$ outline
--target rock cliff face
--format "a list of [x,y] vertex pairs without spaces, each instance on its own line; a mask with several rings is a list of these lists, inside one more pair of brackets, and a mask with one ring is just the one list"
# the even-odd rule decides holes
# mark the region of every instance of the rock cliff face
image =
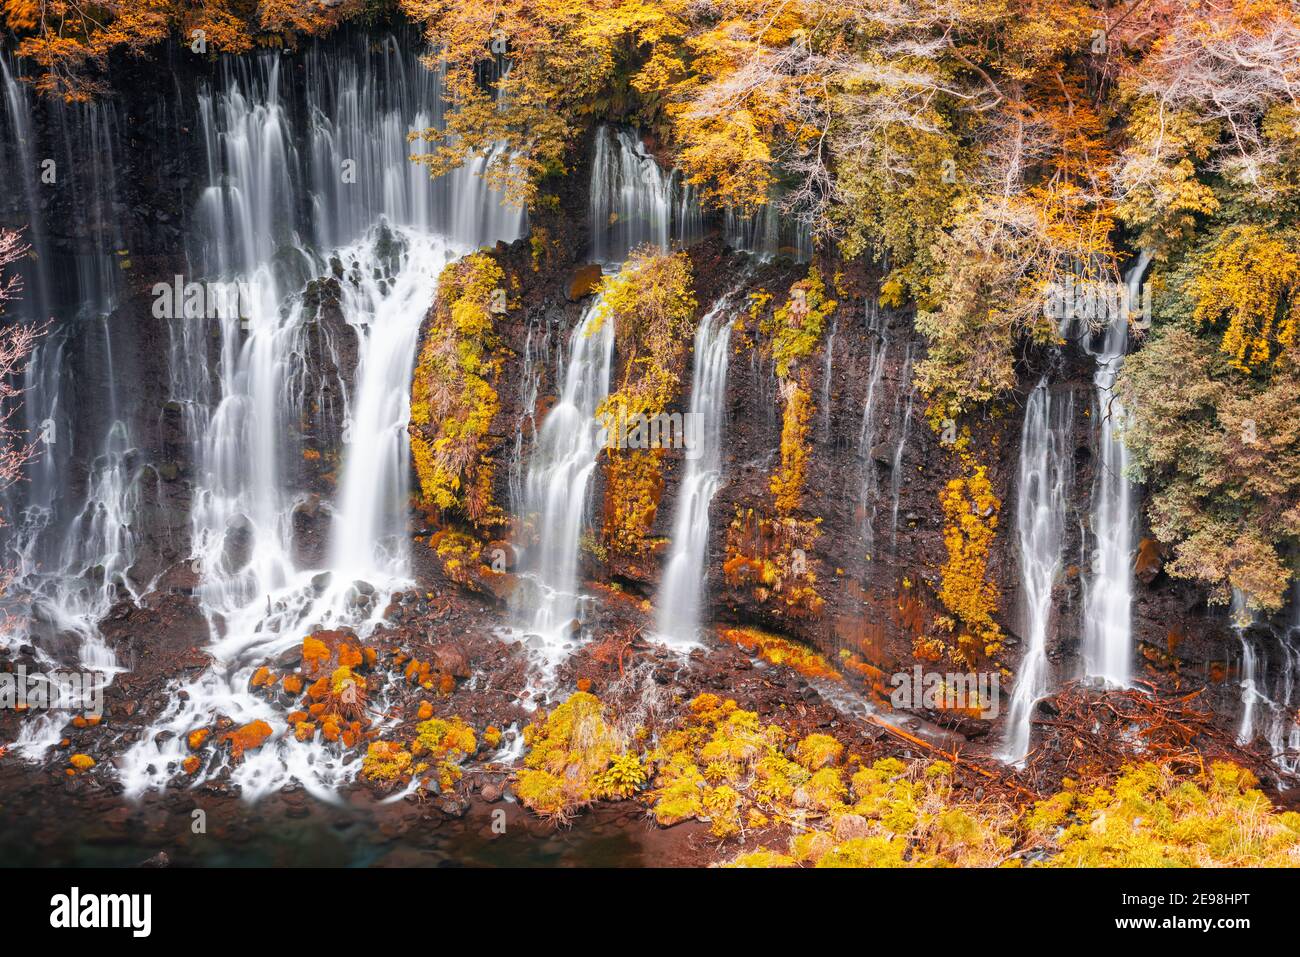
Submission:
[[[927,345],[912,327],[910,311],[878,308],[877,278],[869,269],[825,255],[809,265],[783,255],[763,261],[732,250],[720,225],[706,219],[702,238],[687,247],[699,315],[729,291],[739,320],[731,333],[721,485],[710,505],[704,620],[718,626],[762,629],[808,644],[839,665],[868,700],[888,708],[891,675],[920,663],[933,670],[968,670],[972,665],[925,648],[950,614],[941,597],[947,552],[942,497],[962,462],[911,381]],[[971,424],[965,445],[985,467],[998,520],[987,560],[987,579],[997,587],[996,621],[1005,637],[1001,649],[975,666],[1000,670],[1006,695],[1024,654],[1020,573],[1015,521],[1016,481],[1024,403],[1037,380],[1050,369],[1054,391],[1073,396],[1072,459],[1061,573],[1054,589],[1048,656],[1054,687],[1084,674],[1081,639],[1092,558],[1091,505],[1097,475],[1094,361],[1073,343],[1024,355],[1018,393]],[[557,206],[533,219],[534,234],[549,238],[492,250],[512,289],[510,309],[495,322],[503,359],[497,390],[500,401],[483,454],[497,462],[492,498],[508,514],[518,505],[518,485],[533,449],[534,433],[555,400],[567,342],[592,299],[588,148],[582,146],[568,175],[553,185]],[[1167,577],[1144,526],[1133,537],[1141,557],[1135,569],[1132,623],[1138,677],[1163,687],[1205,688],[1205,699],[1230,727],[1241,705],[1224,611],[1208,608],[1197,589]],[[590,492],[591,525],[584,534],[580,573],[601,593],[606,585],[653,606],[661,587],[686,460],[680,449],[664,451],[644,553],[631,557],[600,546],[600,527],[613,502],[608,473],[615,451],[600,454]],[[781,467],[784,411],[788,402],[763,324],[811,270],[834,281],[835,310],[811,350],[799,358],[785,381],[800,383],[809,400],[801,440],[806,459],[798,504],[783,514],[776,506],[771,482]],[[931,712],[926,717],[992,743],[1006,718],[990,721]],[[689,371],[668,412],[686,412],[691,402]],[[477,530],[484,546],[511,536],[499,528]],[[627,355],[615,354],[614,384],[627,374]],[[508,595],[514,582],[492,581],[493,591]],[[640,624],[652,631],[654,611],[646,606]]]
[[[697,317],[726,294],[735,302],[722,443],[722,484],[710,504],[703,619],[718,626],[762,629],[811,645],[844,671],[865,700],[887,705],[890,675],[921,663],[933,670],[994,670],[1013,681],[1023,649],[1014,502],[1023,402],[1045,369],[1052,368],[1054,388],[1074,395],[1073,481],[1048,654],[1055,685],[1080,675],[1085,583],[1089,580],[1091,492],[1098,477],[1092,359],[1073,346],[1023,356],[1018,394],[968,424],[955,444],[911,384],[926,347],[907,310],[881,309],[875,273],[824,250],[807,263],[785,253],[766,260],[740,253],[721,223],[705,216],[686,238]],[[193,219],[207,181],[196,91],[212,69],[184,57],[166,65],[167,84],[141,63],[123,62],[114,99],[82,109],[34,105],[23,150],[12,126],[1,154],[7,182],[31,182],[31,170],[16,165],[54,157],[58,184],[5,192],[0,222],[42,224],[27,271],[30,314],[59,317],[42,348],[64,350],[47,374],[61,379],[58,440],[49,450],[55,520],[70,528],[115,419],[125,424],[125,466],[134,478],[131,560],[104,633],[125,665],[172,678],[203,661],[191,653],[209,638],[191,595],[197,586],[189,542],[196,462],[186,407],[174,399],[177,349],[199,349],[214,370],[221,341],[210,326],[181,341],[153,313],[153,285],[191,272]],[[594,126],[564,174],[546,183],[547,204],[532,215],[530,236],[486,251],[502,272],[507,308],[493,313],[490,350],[498,364],[487,377],[498,402],[475,453],[490,462],[491,522],[418,500],[410,515],[418,580],[454,581],[493,600],[468,627],[486,635],[506,617],[520,528],[519,493],[539,428],[555,400],[570,338],[595,295],[591,184]],[[346,405],[358,368],[358,337],[339,309],[343,264],[307,287],[298,390],[311,398],[291,428],[303,451],[288,464],[290,487],[302,491],[292,513],[295,557],[312,568],[326,555],[330,507],[338,491]],[[1235,642],[1222,611],[1208,608],[1198,590],[1167,578],[1145,531],[1140,531],[1132,627],[1141,680],[1206,692],[1206,700],[1230,727],[1239,709]],[[580,556],[580,577],[625,620],[651,631],[687,460],[679,449],[660,455],[639,550],[629,555],[601,541],[602,517],[618,504],[611,489],[611,452],[598,455]],[[997,590],[993,619],[1003,640],[964,659],[954,655],[963,626],[943,599],[953,517],[942,504],[951,481],[971,475],[969,460],[982,466],[992,501],[978,516],[995,531],[980,576]],[[822,328],[781,366],[775,347],[783,320],[808,329],[790,303],[813,290],[833,303]],[[452,574],[433,540],[448,529],[476,540],[484,572]],[[991,741],[998,723],[931,712],[926,717]],[[286,54],[290,112],[304,110],[302,67]],[[690,352],[677,370],[681,384],[666,411],[686,412],[691,402]],[[106,319],[80,320],[80,305],[95,295],[110,303]],[[611,387],[626,380],[632,355],[615,353]],[[425,344],[440,320],[434,303],[420,333]],[[59,627],[50,623],[38,631],[56,648]]]

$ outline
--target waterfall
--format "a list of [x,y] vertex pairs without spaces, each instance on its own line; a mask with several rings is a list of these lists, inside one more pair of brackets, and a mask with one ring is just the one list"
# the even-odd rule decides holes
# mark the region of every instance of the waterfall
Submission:
[[1242,654],[1240,670],[1241,702],[1242,710],[1237,733],[1237,744],[1248,745],[1255,737],[1256,710],[1261,701],[1265,700],[1258,687],[1259,677],[1255,649],[1248,636],[1248,632],[1253,623],[1253,616],[1247,606],[1244,594],[1234,586],[1232,593],[1232,601],[1230,613],[1231,626],[1238,639]]
[[608,393],[613,361],[614,316],[602,316],[603,299],[598,296],[587,308],[570,336],[567,362],[560,380],[560,398],[543,421],[525,476],[522,501],[515,504],[515,514],[532,524],[536,540],[525,549],[520,561],[521,581],[512,599],[513,623],[549,668],[565,657],[582,602],[578,593],[579,544],[587,517],[589,489],[602,445],[600,423],[595,412]]
[[870,350],[868,360],[867,385],[858,440],[859,454],[863,469],[859,497],[864,553],[868,562],[875,561],[875,498],[877,483],[877,465],[872,453],[879,437],[880,417],[878,395],[889,348],[882,317],[869,301],[867,327]]
[[909,342],[907,348],[895,404],[895,418],[897,422],[898,400],[903,390],[907,389],[907,398],[891,464],[891,551],[897,554],[897,543],[898,521],[902,487],[903,471],[903,458],[912,420],[916,390],[912,381],[913,353],[914,343]]
[[[119,203],[116,176],[121,123],[116,107],[104,102],[72,105],[42,100],[49,138],[37,153],[36,104],[8,57],[0,57],[0,76],[6,108],[0,132],[0,177],[22,186],[19,206],[33,256],[18,265],[25,281],[21,300],[10,305],[14,319],[32,322],[54,321],[33,351],[23,381],[22,410],[15,421],[39,447],[23,481],[5,491],[6,527],[0,531],[4,560],[15,576],[3,603],[13,627],[0,635],[0,644],[33,643],[38,660],[111,675],[122,670],[112,650],[103,641],[97,624],[120,597],[138,597],[143,587],[130,576],[136,560],[140,470],[133,439],[119,400],[111,321],[120,289],[115,255],[126,246],[114,208]],[[56,196],[66,202],[70,221],[58,221],[59,230],[76,239],[71,264],[50,239],[53,223],[45,221]],[[83,358],[73,355],[74,339],[85,343],[84,356],[93,356],[94,368],[86,371]],[[26,744],[48,743],[45,735],[28,735]],[[64,271],[59,282],[51,275],[52,264]],[[43,746],[22,751],[38,758]],[[94,380],[77,382],[90,372]]]
[[[192,256],[203,276],[241,284],[239,307],[220,310],[216,370],[208,370],[205,322],[184,316],[173,321],[172,391],[186,411],[196,467],[190,526],[199,602],[215,640],[208,650],[213,666],[174,697],[147,735],[123,755],[121,777],[129,795],[165,785],[184,756],[183,735],[223,714],[240,724],[261,718],[278,731],[275,739],[233,768],[232,780],[252,800],[294,778],[322,798],[360,766],[331,747],[286,736],[282,714],[247,689],[251,672],[319,626],[351,627],[364,638],[379,620],[392,592],[410,581],[405,517],[409,492],[408,406],[419,328],[434,298],[441,268],[482,242],[515,240],[524,230],[523,211],[505,206],[468,167],[434,184],[409,158],[408,134],[440,121],[438,80],[390,38],[371,48],[364,41],[342,56],[318,49],[308,52],[301,80],[305,109],[299,111],[275,53],[224,60],[217,87],[200,94],[198,115],[210,183],[199,198]],[[338,478],[325,555],[306,561],[295,540],[294,510],[308,495],[297,478],[303,456],[299,425],[323,397],[305,393],[305,338],[326,307],[307,292],[335,282],[339,312],[358,343],[354,382],[343,384]]]
[[1300,775],[1300,695],[1297,687],[1300,683],[1300,624],[1300,580],[1297,580],[1293,593],[1292,624],[1278,638],[1281,653],[1282,665],[1277,680],[1266,729],[1267,738],[1274,761],[1281,769],[1291,775]]
[[440,270],[452,256],[447,243],[438,236],[410,235],[398,275],[384,274],[378,281],[364,273],[359,284],[344,286],[344,312],[360,331],[362,345],[357,374],[358,385],[342,436],[348,447],[332,529],[331,567],[345,577],[372,579],[386,575],[408,579],[405,505],[409,494],[410,459],[408,430],[411,369],[421,322],[428,308]]
[[1238,745],[1249,746],[1258,739],[1265,743],[1275,765],[1286,775],[1300,774],[1300,717],[1296,716],[1297,686],[1300,682],[1300,655],[1295,646],[1300,634],[1300,583],[1294,591],[1293,625],[1275,630],[1271,636],[1277,643],[1278,655],[1270,657],[1273,642],[1264,640],[1262,634],[1252,635],[1255,617],[1248,607],[1244,593],[1234,587],[1229,618],[1241,650],[1239,671],[1240,707],[1236,736]]
[[1048,690],[1047,644],[1051,619],[1053,589],[1061,569],[1066,505],[1071,463],[1070,435],[1074,412],[1072,396],[1053,397],[1045,375],[1030,395],[1022,428],[1016,515],[1022,597],[1024,649],[1010,705],[1002,759],[1015,764],[1023,763],[1029,749],[1033,707]]
[[589,208],[593,239],[592,259],[603,264],[620,264],[636,247],[648,244],[665,251],[698,241],[703,236],[702,213],[693,188],[683,183],[677,171],[665,171],[630,129],[601,126],[596,133],[591,175]]
[[769,260],[783,254],[789,255],[797,262],[809,262],[812,257],[812,236],[808,224],[801,219],[782,217],[780,192],[774,191],[763,205],[746,214],[729,207],[723,212],[723,234],[727,245],[736,250],[748,253],[763,261]]
[[[1126,474],[1130,456],[1120,436],[1125,416],[1123,407],[1113,390],[1128,347],[1128,316],[1121,311],[1111,317],[1102,334],[1094,378],[1097,461],[1091,511],[1091,532],[1095,543],[1085,597],[1083,651],[1085,674],[1120,688],[1131,684],[1133,647],[1132,632],[1133,561],[1135,516],[1134,489]],[[1125,278],[1130,290],[1130,302],[1140,301],[1137,292],[1152,254],[1144,250]]]
[[676,645],[689,645],[696,637],[707,577],[706,558],[710,527],[709,506],[722,481],[722,446],[726,407],[726,386],[732,324],[730,294],[719,299],[700,321],[695,332],[691,400],[688,415],[699,418],[699,449],[690,450],[677,501],[670,550],[658,599],[657,632]]
[[820,427],[820,436],[823,443],[829,438],[832,415],[832,383],[833,379],[834,347],[838,329],[838,316],[833,321],[827,337],[822,373],[822,383],[820,407],[821,418]]

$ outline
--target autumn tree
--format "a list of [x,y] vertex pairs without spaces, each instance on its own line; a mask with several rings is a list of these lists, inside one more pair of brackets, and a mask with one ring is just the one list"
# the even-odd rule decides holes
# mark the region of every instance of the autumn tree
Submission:
[[1208,585],[1213,599],[1225,603],[1236,588],[1253,608],[1274,611],[1282,606],[1300,542],[1300,359],[1295,348],[1300,311],[1300,235],[1295,226],[1300,202],[1300,10],[1281,0],[1195,0],[1175,5],[1155,5],[1137,52],[1117,75],[1126,144],[1117,161],[1117,216],[1138,244],[1156,254],[1152,282],[1160,292],[1150,339],[1128,361],[1118,385],[1130,418],[1125,438],[1134,455],[1134,476],[1149,484],[1147,511],[1155,535],[1172,549],[1169,573]]
[[257,45],[282,45],[299,34],[318,35],[366,9],[364,0],[204,0],[200,3],[159,0],[0,0],[5,26],[20,38],[16,50],[18,56],[30,58],[42,69],[35,84],[43,92],[71,101],[83,101],[103,93],[108,85],[102,75],[111,54],[117,52],[143,57],[159,44],[175,36],[198,53],[243,53]]

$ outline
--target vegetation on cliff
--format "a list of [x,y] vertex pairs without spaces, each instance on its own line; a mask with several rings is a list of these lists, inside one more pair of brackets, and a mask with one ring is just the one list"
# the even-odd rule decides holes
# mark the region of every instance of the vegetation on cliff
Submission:
[[[1133,331],[1162,352],[1135,364],[1122,387],[1137,421],[1128,436],[1160,539],[1176,549],[1170,572],[1209,584],[1216,600],[1238,587],[1256,609],[1278,608],[1300,532],[1292,510],[1278,508],[1292,481],[1230,481],[1241,465],[1287,473],[1298,452],[1294,431],[1255,427],[1260,441],[1238,451],[1231,399],[1288,394],[1297,323],[1294,220],[1300,203],[1300,13],[1286,0],[1155,0],[1135,6],[1102,0],[957,0],[895,0],[693,3],[684,0],[511,0],[490,4],[426,0],[330,5],[283,0],[184,7],[161,0],[122,0],[94,6],[6,0],[4,22],[39,66],[44,90],[75,99],[102,89],[107,58],[116,49],[143,56],[169,38],[186,43],[201,29],[208,52],[234,52],[323,32],[345,19],[402,14],[423,25],[445,67],[445,96],[457,107],[423,159],[436,174],[476,156],[487,158],[487,177],[537,204],[544,181],[567,170],[580,132],[592,118],[629,119],[656,133],[667,155],[711,205],[745,211],[776,201],[842,257],[867,256],[881,267],[880,302],[916,306],[916,326],[929,343],[913,370],[936,422],[955,420],[1013,389],[1021,347],[1054,343],[1060,331],[1044,314],[1044,296],[1067,280],[1103,291],[1142,250],[1154,254],[1155,325]],[[1184,414],[1161,416],[1161,388],[1181,355],[1196,374],[1187,391],[1207,395]],[[1219,423],[1219,448],[1207,461],[1171,452],[1188,422],[1208,413]],[[778,356],[818,332],[810,321]],[[1214,343],[1223,365],[1204,360],[1201,341]]]
[[494,383],[500,374],[502,362],[494,331],[494,309],[505,311],[505,275],[491,255],[479,252],[448,264],[440,277],[438,298],[430,315],[412,381],[410,426],[411,448],[423,498],[428,505],[485,527],[502,521],[502,512],[492,499],[493,462],[486,437],[500,406]]
[[[635,250],[619,272],[602,280],[594,334],[600,323],[613,321],[621,374],[618,385],[596,409],[607,434],[605,467],[606,489],[602,545],[607,552],[635,558],[647,555],[653,544],[648,537],[654,523],[664,485],[661,459],[672,440],[683,437],[684,421],[667,416],[668,410],[679,398],[697,302],[693,292],[691,261],[685,253],[662,254],[652,249]],[[676,420],[678,435],[669,435]]]

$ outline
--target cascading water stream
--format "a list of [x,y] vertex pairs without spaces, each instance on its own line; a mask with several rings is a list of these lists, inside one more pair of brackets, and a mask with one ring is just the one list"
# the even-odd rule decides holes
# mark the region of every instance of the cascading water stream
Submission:
[[1240,647],[1241,656],[1239,666],[1240,708],[1236,736],[1238,745],[1249,746],[1258,739],[1265,743],[1274,763],[1285,776],[1278,781],[1284,785],[1285,777],[1300,774],[1300,720],[1295,705],[1300,677],[1300,654],[1294,645],[1300,637],[1300,585],[1296,586],[1294,598],[1296,622],[1289,627],[1273,631],[1267,639],[1256,626],[1256,620],[1241,590],[1233,589],[1229,620]]
[[[1121,309],[1103,330],[1094,379],[1096,389],[1097,467],[1091,511],[1091,531],[1095,544],[1085,598],[1083,652],[1085,674],[1118,688],[1131,685],[1133,648],[1132,623],[1134,528],[1136,514],[1134,489],[1126,474],[1129,463],[1129,452],[1119,436],[1125,417],[1124,409],[1113,389],[1128,348],[1128,315]],[[1136,293],[1152,254],[1144,250],[1125,278],[1130,291],[1129,302],[1140,301]]]
[[807,224],[799,219],[782,217],[780,195],[774,192],[762,206],[746,214],[731,208],[725,210],[723,216],[723,232],[726,242],[731,248],[751,254],[761,261],[770,260],[784,253],[790,255],[798,262],[809,262],[812,256],[812,236]]
[[535,541],[525,549],[520,561],[521,583],[512,597],[512,615],[516,631],[540,657],[547,672],[566,656],[580,621],[581,599],[578,590],[578,565],[580,540],[587,515],[589,489],[602,445],[597,409],[608,393],[613,361],[614,319],[603,314],[601,297],[595,298],[570,335],[567,363],[560,379],[560,398],[543,421],[524,479],[522,501],[516,505],[515,513],[534,524]]
[[1243,745],[1249,744],[1255,738],[1256,714],[1261,703],[1267,700],[1260,692],[1258,685],[1260,677],[1255,649],[1247,633],[1253,623],[1253,616],[1248,609],[1244,594],[1234,587],[1230,612],[1231,625],[1240,645],[1242,655],[1240,668],[1241,714],[1237,732],[1237,743]]
[[913,343],[909,342],[899,383],[899,392],[896,398],[895,417],[897,421],[897,401],[904,389],[908,392],[891,464],[891,516],[890,523],[891,551],[897,555],[898,540],[897,534],[903,479],[903,460],[912,421],[916,389],[912,379],[913,359]]
[[694,342],[693,375],[689,415],[698,418],[698,428],[687,428],[685,433],[699,436],[699,448],[688,451],[685,472],[679,489],[669,555],[657,601],[657,633],[672,644],[686,648],[695,641],[699,627],[700,611],[707,582],[706,557],[710,527],[709,507],[722,481],[722,453],[730,337],[733,321],[729,314],[731,302],[729,294],[717,301],[698,323]]
[[[49,664],[74,665],[109,676],[122,670],[112,650],[103,641],[97,624],[121,596],[137,597],[145,584],[130,577],[136,558],[135,512],[138,506],[140,472],[130,430],[120,407],[110,316],[116,307],[120,271],[113,257],[125,245],[113,211],[118,200],[116,171],[121,125],[114,106],[101,102],[82,104],[42,102],[51,141],[43,146],[57,156],[38,161],[33,99],[6,57],[0,57],[6,112],[0,142],[7,157],[16,155],[18,168],[0,174],[22,183],[22,204],[28,229],[23,238],[35,255],[20,266],[26,280],[15,313],[26,322],[53,321],[34,350],[25,375],[20,424],[37,443],[38,454],[22,481],[7,491],[5,505],[9,525],[4,531],[4,559],[15,575],[6,600],[13,610],[11,634],[0,634],[0,642],[34,642],[37,658]],[[56,252],[49,241],[48,200],[57,194],[67,198],[76,242],[73,267],[56,289],[48,272]],[[72,340],[93,343],[95,385],[104,384],[89,408],[80,408]],[[79,433],[87,448],[76,462]],[[73,426],[76,414],[87,424],[81,431]]]
[[820,426],[820,436],[823,443],[829,438],[832,415],[832,388],[834,365],[834,350],[838,327],[838,317],[833,322],[827,336],[822,374],[822,386],[820,404],[821,421]]
[[1045,376],[1030,394],[1022,430],[1016,513],[1024,629],[1024,653],[1018,670],[1007,719],[1006,736],[1000,757],[1011,764],[1022,764],[1029,750],[1033,708],[1048,691],[1047,643],[1051,624],[1053,590],[1062,566],[1066,506],[1071,464],[1070,432],[1074,413],[1072,396],[1054,396]]
[[[11,317],[45,327],[24,373],[21,411],[14,422],[36,442],[37,455],[22,480],[4,491],[5,526],[0,529],[0,561],[13,575],[0,606],[6,614],[0,646],[32,645],[32,658],[62,693],[72,692],[63,675],[68,669],[95,674],[101,687],[124,669],[98,627],[113,605],[123,598],[136,599],[149,584],[134,577],[137,554],[137,515],[142,467],[119,397],[112,316],[118,301],[120,268],[114,257],[124,255],[126,245],[115,210],[120,202],[116,180],[122,128],[116,105],[104,101],[77,104],[35,99],[14,61],[0,55],[4,110],[0,110],[0,181],[22,185],[16,209],[32,254],[17,265],[24,281],[20,299],[9,306]],[[37,762],[60,740],[70,714],[51,708],[27,719],[12,747],[15,754]]]
[[1275,763],[1291,776],[1300,775],[1300,681],[1300,580],[1298,580],[1292,593],[1292,623],[1284,633],[1278,636],[1282,662],[1277,681],[1266,732]]
[[[587,523],[590,489],[602,443],[602,430],[595,411],[608,394],[613,366],[614,319],[604,315],[599,295],[587,308],[569,338],[567,360],[559,377],[559,399],[540,426],[526,468],[522,462],[522,434],[512,466],[512,511],[532,532],[519,560],[520,583],[511,599],[511,628],[507,636],[524,641],[538,660],[547,679],[579,639],[585,603],[579,592],[578,569],[581,539]],[[601,126],[596,133],[590,187],[589,211],[593,237],[592,257],[609,269],[616,267],[636,248],[645,244],[666,251],[696,241],[702,234],[701,214],[693,193],[674,171],[665,171],[630,129]],[[519,427],[531,422],[536,404],[536,376],[526,367],[524,384],[525,413]],[[532,362],[533,335],[530,330],[527,362]]]
[[593,237],[592,258],[599,263],[614,265],[623,262],[631,251],[642,245],[650,245],[664,251],[689,245],[703,237],[702,213],[693,189],[683,183],[677,171],[665,171],[630,129],[601,126],[596,133],[590,189],[590,219]]
[[[406,135],[427,126],[439,98],[436,79],[391,40],[347,58],[308,57],[303,82],[306,129],[296,126],[284,95],[291,89],[274,54],[227,62],[220,91],[201,95],[199,112],[211,183],[200,199],[195,257],[203,276],[241,285],[238,309],[221,309],[219,361],[214,378],[206,371],[203,323],[183,317],[173,322],[173,395],[185,406],[197,468],[190,528],[201,606],[213,635],[211,668],[176,694],[149,734],[123,756],[122,779],[129,795],[166,784],[185,755],[184,735],[223,714],[239,724],[262,719],[278,734],[232,769],[231,779],[251,800],[293,778],[324,799],[356,770],[336,748],[283,734],[283,716],[247,688],[252,671],[320,626],[352,628],[364,639],[409,575],[405,519],[409,489],[409,390],[420,325],[433,299],[440,269],[481,241],[514,240],[524,229],[523,211],[507,208],[467,169],[433,185],[421,169],[413,177]],[[297,477],[303,453],[298,425],[324,398],[304,391],[306,336],[324,320],[325,283],[337,289],[337,310],[356,340],[355,382],[344,384],[339,427],[339,478],[323,565],[305,559],[295,529],[294,510],[307,496]],[[200,781],[221,767],[218,762],[195,775]]]
[[871,345],[868,361],[866,394],[858,439],[859,454],[863,469],[861,486],[858,493],[862,518],[861,525],[864,553],[869,563],[876,559],[875,499],[877,488],[877,466],[873,456],[873,451],[879,436],[881,414],[879,407],[880,386],[889,349],[889,341],[886,337],[883,317],[875,307],[869,303],[867,328]]

